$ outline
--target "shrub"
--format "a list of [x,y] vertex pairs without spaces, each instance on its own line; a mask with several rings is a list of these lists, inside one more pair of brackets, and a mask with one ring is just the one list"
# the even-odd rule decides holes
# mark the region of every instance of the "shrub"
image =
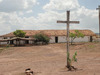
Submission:
[[68,53],[67,52],[67,57],[68,63],[67,67],[70,72],[72,69],[76,70],[77,68],[76,69],[73,65],[72,67],[72,62],[77,62],[77,57],[76,59],[77,55],[77,52],[75,52],[71,60],[70,56],[69,58],[70,54]]
[[39,34],[35,34],[33,37],[35,38],[35,43],[40,42],[42,42],[42,44],[48,44],[50,40],[49,36],[46,35],[42,33],[38,33]]

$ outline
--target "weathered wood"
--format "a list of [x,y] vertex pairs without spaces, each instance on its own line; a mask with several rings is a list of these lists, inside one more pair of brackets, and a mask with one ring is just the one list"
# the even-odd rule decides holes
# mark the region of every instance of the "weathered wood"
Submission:
[[[69,41],[71,40],[69,39],[69,25],[70,23],[78,24],[79,23],[79,21],[70,21],[70,11],[67,11],[67,21],[57,21],[57,23],[66,23],[67,24],[67,40],[66,41],[67,42],[67,46],[66,47],[67,47],[67,54],[69,53],[70,50],[69,50]],[[67,59],[67,67],[69,67],[70,66],[70,63],[68,62],[68,59]],[[68,56],[68,55],[67,55]]]
[[[69,40],[70,42],[69,37],[69,26],[70,16],[69,18],[70,14],[70,11],[67,11],[67,54],[70,54],[69,53]],[[67,67],[70,67],[70,63],[68,61],[68,55],[67,56]],[[70,57],[70,56],[69,55],[69,57]]]
[[69,23],[79,24],[79,21],[70,21]]
[[[70,24],[71,23],[75,23],[79,24],[79,21],[69,21]],[[68,21],[57,21],[57,23],[67,23]]]
[[95,9],[99,10],[99,37],[100,35],[100,6],[97,6],[99,7]]
[[57,21],[57,23],[67,23],[67,21]]
[[97,10],[100,10],[100,4],[97,9],[96,7]]

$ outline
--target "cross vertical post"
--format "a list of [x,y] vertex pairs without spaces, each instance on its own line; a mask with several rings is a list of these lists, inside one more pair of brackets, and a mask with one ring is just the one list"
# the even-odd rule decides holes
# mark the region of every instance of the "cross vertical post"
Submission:
[[[67,54],[69,54],[69,20],[70,20],[70,17],[69,16],[70,16],[70,11],[67,11],[67,14],[66,15],[67,15],[67,23],[66,24],[68,25],[66,26],[67,27]],[[68,62],[68,55],[67,55],[67,66],[69,66],[69,62]],[[70,57],[70,56],[69,56]]]
[[95,9],[99,10],[99,38],[100,36],[100,6],[97,6],[99,7]]
[[67,24],[66,28],[67,26],[66,30],[67,28],[67,37],[66,35],[67,39],[67,47],[66,45],[67,49],[67,68],[71,66],[68,60],[69,56],[70,53],[68,52],[70,51],[69,48],[69,40],[70,42],[69,35],[69,25],[70,23],[74,23],[79,24],[79,21],[70,21],[70,11],[67,11],[67,21],[57,21],[57,23],[66,23]]

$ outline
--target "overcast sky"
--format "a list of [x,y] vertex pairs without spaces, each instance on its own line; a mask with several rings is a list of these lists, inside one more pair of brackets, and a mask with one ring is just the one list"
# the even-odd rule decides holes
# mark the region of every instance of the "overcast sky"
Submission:
[[66,24],[57,24],[56,21],[59,20],[66,20],[66,11],[69,10],[71,11],[71,15],[70,19],[72,20],[76,20],[80,21],[80,24],[72,24],[70,25],[70,29],[89,29],[93,31],[94,32],[99,32],[98,13],[99,12],[95,9],[100,5],[100,0],[0,0],[0,35],[8,33],[14,31],[18,29],[27,30],[32,30],[55,29],[66,29]]

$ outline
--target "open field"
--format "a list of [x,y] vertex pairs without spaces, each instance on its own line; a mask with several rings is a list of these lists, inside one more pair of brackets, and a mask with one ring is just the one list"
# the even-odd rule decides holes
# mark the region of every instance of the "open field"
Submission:
[[[70,47],[70,52],[72,56],[76,50],[78,54],[77,59],[78,57],[78,62],[73,63],[73,65],[79,70],[75,71],[71,71],[73,72],[68,71],[65,69],[66,63],[66,44],[62,43],[63,44],[52,44],[41,46],[36,46],[20,47],[16,47],[4,48],[4,49],[0,54],[0,75],[24,75],[24,72],[26,68],[30,68],[36,73],[33,75],[100,75],[100,43],[82,43],[74,45]],[[2,51],[2,48],[1,49]]]

